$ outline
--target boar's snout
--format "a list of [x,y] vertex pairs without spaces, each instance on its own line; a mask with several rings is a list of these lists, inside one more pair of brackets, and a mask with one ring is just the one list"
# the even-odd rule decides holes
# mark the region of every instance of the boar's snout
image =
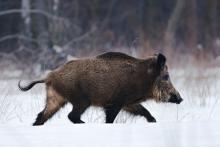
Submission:
[[173,92],[170,96],[169,100],[167,101],[173,103],[179,104],[184,100],[181,98],[182,97],[176,94],[173,94]]

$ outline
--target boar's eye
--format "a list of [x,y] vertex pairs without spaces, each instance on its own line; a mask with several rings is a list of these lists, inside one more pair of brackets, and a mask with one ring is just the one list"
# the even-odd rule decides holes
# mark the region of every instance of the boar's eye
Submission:
[[169,75],[164,75],[162,78],[163,80],[168,81],[169,79]]

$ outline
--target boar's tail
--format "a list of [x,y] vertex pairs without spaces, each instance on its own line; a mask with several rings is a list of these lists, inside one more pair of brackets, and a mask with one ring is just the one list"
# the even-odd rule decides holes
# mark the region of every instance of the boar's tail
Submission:
[[27,91],[32,88],[35,84],[40,83],[44,83],[45,81],[46,80],[41,80],[33,81],[26,86],[22,87],[24,86],[21,86],[21,79],[18,83],[18,86],[21,91]]

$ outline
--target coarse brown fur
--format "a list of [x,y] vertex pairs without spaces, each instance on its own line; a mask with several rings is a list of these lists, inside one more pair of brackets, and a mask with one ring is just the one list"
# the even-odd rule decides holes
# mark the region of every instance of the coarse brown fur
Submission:
[[[161,54],[150,57],[146,59],[138,59],[122,53],[113,52],[109,52],[90,59],[82,59],[71,61],[48,74],[48,76],[43,80],[35,81],[35,83],[45,82],[46,85],[47,97],[46,105],[44,109],[38,116],[34,124],[35,125],[41,125],[50,118],[63,106],[69,101],[73,106],[73,109],[67,117],[74,123],[82,123],[80,116],[90,105],[103,107],[105,110],[107,123],[112,123],[120,110],[122,109],[135,115],[140,115],[145,117],[150,122],[154,122],[156,121],[147,109],[144,108],[140,103],[149,99],[154,99],[157,101],[164,101],[168,102],[169,93],[171,90],[179,96],[177,91],[173,87],[170,81],[164,82],[166,88],[160,91],[160,86],[154,84],[161,81],[160,77],[168,73],[165,63],[165,57]],[[19,82],[19,88],[24,91],[30,89],[33,85],[25,87],[21,87]],[[166,94],[166,100],[161,97]],[[162,61],[158,61],[159,55]],[[163,93],[164,90],[168,92]],[[165,65],[160,65],[162,63]]]

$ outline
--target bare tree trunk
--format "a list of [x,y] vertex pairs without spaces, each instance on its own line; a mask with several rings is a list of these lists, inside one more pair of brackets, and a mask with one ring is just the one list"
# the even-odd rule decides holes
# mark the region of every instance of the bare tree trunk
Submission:
[[186,13],[187,13],[186,18],[186,27],[185,36],[186,44],[189,50],[188,51],[188,52],[192,52],[191,53],[195,51],[197,44],[197,11],[196,13],[197,5],[196,0],[185,0],[187,1],[185,9]]
[[[31,25],[31,21],[30,8],[31,10],[30,0],[22,0],[22,5],[21,3],[22,10],[21,17],[22,15],[23,22],[23,26],[24,26],[22,30],[24,32],[24,36],[25,36],[31,39],[32,37]],[[30,46],[29,44],[28,46]]]
[[[217,15],[218,7],[218,2],[220,1],[216,0],[210,0],[209,3],[210,19],[210,38],[207,40],[208,44],[209,44],[206,52],[208,52],[214,54],[215,57],[216,51],[215,47],[216,43],[217,42],[215,42],[218,36],[217,22],[218,14]],[[211,48],[211,52],[210,50]]]
[[170,17],[165,34],[164,40],[165,46],[165,52],[171,54],[171,49],[172,49],[175,42],[175,35],[178,25],[179,20],[180,22],[180,18],[184,8],[186,1],[187,0],[177,0],[176,5],[173,12]]
[[[32,19],[32,29],[34,37],[35,38],[38,40],[41,46],[41,49],[46,50],[50,48],[51,44],[49,34],[49,22],[48,18],[40,14],[33,14]],[[40,10],[47,12],[48,12],[48,5],[47,1],[43,0],[35,0],[31,3],[33,4],[33,9]]]
[[[55,62],[53,58],[54,58],[55,53],[53,49],[53,45],[50,34],[49,27],[50,20],[45,16],[40,14],[32,14],[32,25],[33,37],[38,40],[39,46],[36,48],[39,49],[39,54],[36,54],[37,58],[37,64],[38,62],[41,66],[41,70],[45,70],[46,69],[51,68],[51,63]],[[37,10],[43,11],[44,12],[51,13],[52,9],[51,4],[52,1],[40,0],[32,0],[32,9]],[[36,63],[36,60],[35,61]]]
[[[17,13],[18,14],[9,14],[1,15],[0,18],[0,38],[4,38],[8,36],[14,35],[18,35],[20,33],[21,21],[21,15]],[[19,45],[19,39],[17,38],[12,38],[8,37],[8,39],[6,39],[0,43],[0,51],[9,52],[10,52],[17,49]],[[20,9],[21,5],[20,0],[16,0],[10,1],[0,0],[0,13],[3,12],[13,9]]]

